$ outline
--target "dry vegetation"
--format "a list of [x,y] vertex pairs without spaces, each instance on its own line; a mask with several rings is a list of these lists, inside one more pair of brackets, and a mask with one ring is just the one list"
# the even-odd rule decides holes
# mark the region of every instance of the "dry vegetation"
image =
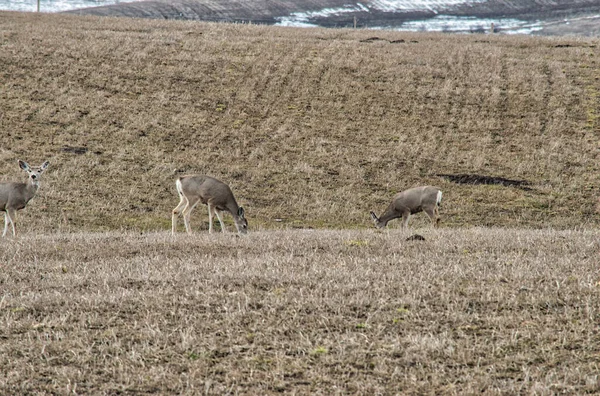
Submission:
[[[291,29],[256,26],[4,13],[0,13],[0,180],[25,178],[15,162],[19,157],[36,165],[49,158],[51,164],[38,195],[16,221],[21,236],[0,241],[0,394],[65,393],[335,393],[494,394],[599,393],[599,298],[597,189],[600,122],[600,42],[592,39],[425,35],[351,30]],[[191,220],[197,234],[169,236],[170,211],[178,202],[173,181],[179,174],[203,172],[228,181],[250,221],[250,236],[208,235],[206,210],[199,209]],[[420,184],[436,184],[444,190],[443,229],[420,229],[427,241],[407,242],[403,231],[375,232],[367,211],[381,211],[396,191]],[[437,174],[473,174],[529,181],[524,187],[455,184]],[[423,215],[410,222],[416,228],[428,224]],[[296,230],[292,227],[335,228],[339,230]]]
[[[209,173],[230,183],[253,228],[300,227],[370,227],[369,210],[381,211],[395,192],[419,184],[437,184],[445,191],[445,226],[573,227],[599,224],[594,210],[599,180],[598,138],[600,133],[600,43],[593,39],[428,35],[356,30],[290,29],[259,26],[25,14],[0,12],[0,70],[3,86],[0,95],[0,179],[24,179],[15,161],[21,157],[35,164],[49,158],[52,163],[38,196],[22,216],[21,226],[28,230],[98,231],[120,229],[164,230],[169,228],[170,211],[177,203],[174,181],[178,174],[193,172]],[[531,181],[531,190],[485,185],[455,185],[436,174],[473,173]],[[73,152],[74,147],[88,150],[83,154]]]
[[[305,22],[323,27],[352,28],[356,22],[359,28],[387,27],[391,28],[400,27],[405,21],[420,21],[436,17],[440,14],[458,17],[504,20],[508,18],[514,18],[545,26],[535,34],[555,35],[573,34],[598,37],[600,30],[596,17],[600,12],[600,2],[596,0],[564,0],[556,1],[522,0],[517,1],[495,0],[458,2],[441,0],[431,3],[426,8],[423,1],[404,1],[402,12],[387,10],[380,0],[361,0],[360,3],[344,0],[281,0],[277,1],[265,0],[152,0],[150,1],[120,2],[112,5],[73,10],[67,12],[78,15],[115,16],[143,18],[249,23],[274,24],[291,16],[301,14],[305,15]],[[490,27],[487,22],[482,22],[479,28],[482,32]],[[344,10],[344,12],[315,12],[316,10]]]
[[317,230],[261,231],[240,239],[232,234],[171,237],[168,233],[94,233],[48,234],[2,242],[0,280],[0,368],[6,375],[0,378],[0,393],[162,393],[267,393],[452,394],[600,393],[599,368],[600,275],[597,264],[600,234],[596,231],[475,229],[426,231],[426,242],[402,242],[406,235],[399,231],[379,232],[371,230],[337,231]]

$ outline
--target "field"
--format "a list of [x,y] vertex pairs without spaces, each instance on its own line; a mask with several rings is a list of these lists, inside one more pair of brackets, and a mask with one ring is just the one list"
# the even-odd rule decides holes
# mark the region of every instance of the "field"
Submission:
[[6,375],[0,378],[0,393],[189,394],[270,394],[284,392],[303,394],[556,394],[600,393],[599,370],[600,272],[598,268],[599,231],[510,230],[487,228],[425,230],[426,241],[405,242],[403,231],[378,232],[373,230],[336,231],[318,230],[260,231],[241,239],[230,234],[171,237],[168,233],[90,233],[44,234],[2,243],[0,281],[0,366]]
[[[51,160],[37,196],[17,218],[18,237],[0,239],[0,373],[0,394],[269,393],[397,393],[432,394],[599,393],[599,226],[600,42],[596,39],[417,34],[343,29],[287,29],[263,26],[29,14],[2,12],[0,18],[0,180],[25,180],[16,159],[36,164]],[[179,175],[199,172],[228,181],[251,223],[248,237],[207,233],[207,210],[201,206],[192,217],[193,235],[169,235],[171,211],[177,203],[174,181]],[[368,210],[382,211],[395,192],[423,183],[437,185],[444,191],[441,228],[432,231],[424,214],[413,218],[411,231],[398,230],[397,222],[381,233],[373,229]],[[416,231],[426,241],[405,241]]]
[[[444,226],[574,227],[599,225],[596,207],[600,178],[598,153],[600,130],[600,45],[593,39],[404,34],[358,30],[284,29],[276,27],[7,13],[1,13],[0,72],[5,83],[0,98],[0,172],[4,180],[25,178],[15,162],[19,157],[34,163],[52,161],[34,205],[22,213],[24,231],[108,231],[118,229],[158,231],[170,228],[170,211],[178,204],[174,181],[180,174],[202,172],[229,182],[254,229],[299,227],[360,228],[371,226],[368,210],[382,211],[396,191],[423,184],[439,185],[445,193]],[[474,174],[527,181],[526,189],[484,184],[455,184],[439,174]],[[207,229],[206,216],[195,225]]]

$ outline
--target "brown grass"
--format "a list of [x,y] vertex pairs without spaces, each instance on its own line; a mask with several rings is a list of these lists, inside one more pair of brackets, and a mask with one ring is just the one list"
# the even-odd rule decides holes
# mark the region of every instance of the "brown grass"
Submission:
[[[24,179],[15,162],[18,157],[36,163],[48,158],[53,161],[38,195],[22,217],[20,225],[26,231],[166,230],[169,226],[171,209],[178,204],[173,180],[182,173],[204,172],[227,181],[246,210],[251,228],[310,227],[370,227],[369,210],[381,211],[396,191],[420,184],[437,184],[445,191],[444,226],[572,227],[599,224],[594,209],[597,194],[600,81],[598,40],[470,35],[428,35],[359,30],[287,29],[276,27],[27,14],[0,12],[0,71],[4,83],[0,101],[0,179]],[[436,174],[473,173],[531,181],[532,190],[480,185],[455,185]],[[78,147],[88,148],[84,155],[68,151]]]
[[269,394],[283,392],[303,394],[557,394],[600,393],[598,370],[600,291],[598,264],[599,231],[518,230],[474,228],[457,230],[421,230],[425,242],[404,242],[403,232],[300,230],[255,232],[244,239],[228,234],[171,237],[168,233],[58,233],[4,240],[0,256],[0,368],[0,394],[51,393],[170,394]]
[[[0,178],[25,179],[15,164],[18,157],[37,165],[47,158],[52,162],[38,195],[17,221],[21,237],[0,239],[0,394],[266,393],[503,394],[598,393],[598,338],[599,300],[597,188],[600,81],[598,40],[513,37],[421,35],[378,31],[281,29],[273,27],[24,14],[0,12]],[[173,182],[179,174],[203,172],[227,181],[248,214],[251,230],[248,238],[216,234],[168,235],[171,209],[178,203]],[[428,223],[423,215],[411,223],[427,240],[406,242],[409,232],[372,230],[368,210],[381,211],[396,191],[419,184],[438,184],[445,192],[442,230],[418,229]],[[530,181],[529,190],[514,187],[455,184],[436,175],[470,173]],[[192,221],[195,229],[206,229],[206,210],[201,208]],[[297,230],[293,227],[351,228],[355,230]]]

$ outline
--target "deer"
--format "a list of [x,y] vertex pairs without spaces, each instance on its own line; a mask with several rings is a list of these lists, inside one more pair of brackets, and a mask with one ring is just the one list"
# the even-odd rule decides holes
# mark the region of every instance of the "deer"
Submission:
[[437,227],[439,220],[439,209],[442,199],[442,192],[439,188],[431,186],[416,187],[397,193],[393,198],[391,203],[381,217],[377,217],[373,211],[369,212],[377,228],[381,229],[385,227],[390,220],[403,217],[402,228],[406,230],[411,215],[424,211],[428,215],[432,222],[432,226]]
[[44,162],[41,166],[32,168],[25,161],[18,160],[19,167],[29,175],[28,183],[10,182],[4,182],[0,183],[0,211],[3,211],[5,216],[5,225],[2,237],[6,236],[9,223],[12,227],[12,234],[16,237],[15,223],[16,211],[24,209],[28,203],[36,194],[40,184],[40,176],[49,167],[49,161]]
[[223,182],[215,178],[204,175],[187,175],[178,178],[176,181],[176,188],[180,198],[180,202],[172,212],[172,235],[176,233],[178,217],[182,214],[187,234],[191,234],[190,217],[192,211],[198,203],[202,203],[208,206],[209,220],[209,234],[212,233],[213,223],[213,214],[218,218],[223,233],[225,232],[225,228],[222,218],[222,212],[227,211],[233,216],[234,223],[239,235],[247,233],[248,223],[244,215],[245,213],[243,207],[238,206],[235,198],[229,186]]

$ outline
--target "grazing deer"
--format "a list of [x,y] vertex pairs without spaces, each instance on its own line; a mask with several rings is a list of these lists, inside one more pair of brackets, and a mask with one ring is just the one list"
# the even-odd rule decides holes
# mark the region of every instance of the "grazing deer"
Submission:
[[442,199],[442,192],[439,188],[430,186],[422,186],[406,190],[395,195],[391,203],[382,216],[378,218],[375,213],[371,211],[370,214],[377,228],[384,228],[390,220],[397,218],[402,217],[403,221],[402,227],[407,228],[409,220],[411,214],[415,214],[424,211],[430,218],[434,227],[436,226],[439,220],[439,209]]
[[229,186],[226,184],[212,177],[201,175],[187,175],[179,178],[176,182],[176,187],[180,197],[180,201],[176,208],[172,210],[172,234],[176,234],[177,221],[180,214],[183,215],[184,222],[187,233],[191,233],[190,220],[191,213],[194,208],[199,202],[208,205],[209,219],[209,233],[212,233],[213,213],[218,218],[222,232],[226,231],[222,220],[221,211],[229,211],[233,217],[237,231],[241,234],[247,234],[248,223],[244,216],[244,209],[239,207]]
[[40,167],[32,169],[25,161],[17,160],[21,169],[28,173],[29,177],[28,183],[8,182],[0,183],[0,211],[3,211],[5,215],[5,224],[2,236],[6,235],[9,223],[11,224],[13,236],[17,235],[16,234],[14,222],[17,210],[24,209],[29,201],[34,197],[39,187],[39,180],[42,173],[46,170],[49,165],[48,161],[44,162]]

